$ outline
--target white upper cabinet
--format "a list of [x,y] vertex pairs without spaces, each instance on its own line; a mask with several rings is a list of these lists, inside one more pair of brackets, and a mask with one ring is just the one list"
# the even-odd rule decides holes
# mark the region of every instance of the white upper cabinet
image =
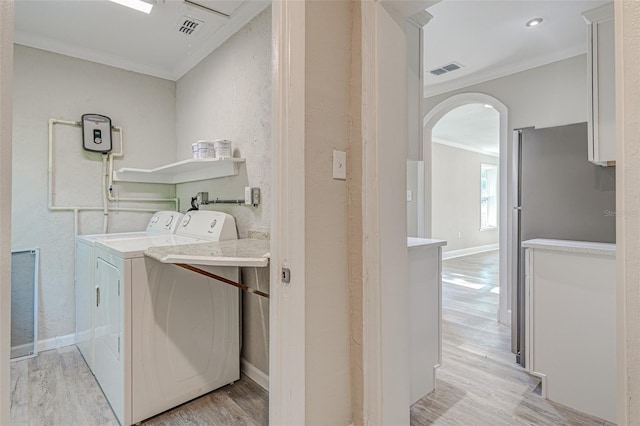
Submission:
[[616,155],[615,108],[615,78],[614,9],[613,2],[583,13],[588,26],[588,77],[589,103],[588,160],[596,164],[603,166],[615,165]]

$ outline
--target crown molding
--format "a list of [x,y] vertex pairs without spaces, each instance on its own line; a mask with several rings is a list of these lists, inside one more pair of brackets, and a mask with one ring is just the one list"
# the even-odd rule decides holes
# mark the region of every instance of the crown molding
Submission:
[[173,81],[176,81],[186,74],[264,10],[271,5],[271,1],[264,1],[247,1],[235,11],[228,23],[210,36],[194,54],[187,56],[170,69],[158,66],[154,66],[129,60],[123,57],[102,52],[87,48],[75,46],[71,44],[32,34],[24,33],[16,30],[14,34],[14,42],[17,44],[52,52],[84,60]]
[[563,60],[582,55],[587,53],[586,45],[580,44],[560,51],[555,51],[545,55],[541,55],[530,60],[503,66],[491,68],[486,71],[478,72],[445,82],[436,84],[425,85],[424,96],[425,98],[434,96],[493,80],[546,65]]

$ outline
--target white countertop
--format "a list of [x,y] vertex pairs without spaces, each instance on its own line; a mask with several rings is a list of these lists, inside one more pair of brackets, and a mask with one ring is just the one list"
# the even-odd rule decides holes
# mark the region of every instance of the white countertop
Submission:
[[145,255],[163,263],[180,263],[196,265],[249,267],[265,267],[269,264],[270,250],[270,244],[268,240],[254,239],[240,239],[222,242],[211,242],[163,247],[154,247],[144,252]]
[[411,237],[407,237],[407,247],[412,248],[410,247],[414,247],[423,246],[421,247],[430,246],[436,247],[441,246],[445,246],[448,242],[445,240],[433,239],[419,238]]
[[606,255],[615,256],[616,250],[616,245],[611,243],[603,243],[579,241],[548,239],[533,239],[522,242],[522,247],[528,248],[549,250],[587,254],[600,255]]

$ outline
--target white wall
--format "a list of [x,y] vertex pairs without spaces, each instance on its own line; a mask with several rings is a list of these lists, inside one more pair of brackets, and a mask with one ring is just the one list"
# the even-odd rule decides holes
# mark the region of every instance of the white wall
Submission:
[[[83,113],[98,113],[112,117],[112,124],[124,127],[125,143],[125,157],[114,167],[152,167],[175,161],[175,83],[57,54],[15,45],[14,109],[12,243],[14,249],[40,247],[40,319],[39,336],[41,340],[69,334],[75,331],[74,280],[74,233],[72,212],[50,212],[47,207],[47,125],[50,118],[78,121]],[[54,134],[54,184],[56,205],[70,205],[101,206],[101,157],[95,154],[89,156],[82,150],[81,129],[57,125]],[[110,231],[144,230],[150,213],[110,213]],[[119,195],[134,193],[144,196],[173,196],[173,187],[165,185],[120,184],[115,186]],[[80,233],[102,233],[102,212],[80,213]],[[171,209],[171,204],[120,203],[120,205]],[[118,137],[114,132],[114,141],[118,144]]]
[[447,246],[443,247],[443,252],[482,246],[498,243],[499,236],[498,229],[480,231],[480,172],[482,163],[498,165],[499,158],[453,147],[437,143],[432,143],[432,238],[447,240]]
[[178,185],[177,192],[184,210],[188,209],[191,197],[200,191],[209,191],[209,199],[244,199],[244,186],[260,187],[263,199],[259,208],[218,204],[207,208],[224,211],[236,217],[240,237],[246,237],[248,229],[257,226],[270,226],[271,189],[271,150],[271,8],[269,7],[229,39],[221,46],[177,82],[176,102],[177,156],[179,160],[192,158],[191,144],[199,140],[227,139],[232,141],[234,156],[246,158],[246,163],[242,164],[238,176]]
[[425,115],[438,103],[456,94],[470,92],[484,93],[495,97],[508,107],[509,131],[518,128],[534,126],[538,128],[549,127],[587,121],[588,114],[587,91],[587,59],[585,54],[500,78],[431,97],[425,98]]
[[305,37],[306,63],[305,82],[305,222],[306,370],[306,425],[348,425],[351,421],[350,316],[348,274],[348,228],[347,185],[345,181],[332,179],[332,150],[347,150],[350,134],[350,86],[352,5],[350,1],[311,1],[305,3],[306,28]]
[[[191,144],[201,139],[209,140],[222,139],[231,139],[234,156],[246,158],[246,163],[241,164],[238,176],[176,185],[177,196],[181,199],[181,210],[186,211],[190,206],[190,198],[201,191],[208,191],[210,199],[244,199],[244,186],[260,187],[262,200],[259,207],[218,204],[205,206],[201,208],[227,212],[235,217],[240,238],[246,238],[250,229],[268,227],[270,223],[271,197],[271,8],[269,7],[240,30],[177,82],[176,101],[177,156],[179,160],[192,158]],[[258,302],[260,297],[243,292],[243,340],[242,357],[264,374],[268,374],[268,349],[265,345],[269,338],[269,301]],[[255,268],[243,268],[242,275],[245,284],[256,287]],[[258,272],[258,283],[268,288],[269,269]]]

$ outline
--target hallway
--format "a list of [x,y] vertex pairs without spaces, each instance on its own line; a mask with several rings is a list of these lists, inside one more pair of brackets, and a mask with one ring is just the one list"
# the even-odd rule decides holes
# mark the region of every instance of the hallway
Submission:
[[496,321],[498,305],[498,250],[443,261],[443,341],[442,366],[438,369],[436,390],[411,406],[411,424],[415,426],[436,424],[441,425],[561,425],[611,425],[603,420],[580,413],[541,398],[539,394],[539,379],[529,375],[515,363],[515,357],[510,350],[510,329]]

